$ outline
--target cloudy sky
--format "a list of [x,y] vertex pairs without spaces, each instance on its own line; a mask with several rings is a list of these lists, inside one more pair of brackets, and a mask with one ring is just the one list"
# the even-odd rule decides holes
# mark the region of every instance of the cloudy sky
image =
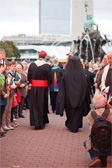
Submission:
[[[0,40],[5,35],[9,35],[26,34],[35,35],[39,33],[39,24],[38,15],[39,17],[38,2],[40,0],[0,0]],[[102,32],[100,33],[106,34],[110,36],[111,39],[112,37],[112,0],[93,0],[94,4],[94,20],[99,26],[99,30]]]

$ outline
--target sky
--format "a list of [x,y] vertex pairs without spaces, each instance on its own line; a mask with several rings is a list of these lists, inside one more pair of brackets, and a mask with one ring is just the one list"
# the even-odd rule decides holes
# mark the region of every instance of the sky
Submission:
[[[39,22],[38,18],[39,14],[38,1],[40,0],[0,0],[0,40],[1,40],[3,36],[8,36],[21,34],[34,35],[38,35],[39,33]],[[99,29],[102,34],[106,34],[108,37],[112,39],[112,0],[93,0],[94,8],[94,19],[95,23],[97,23],[99,27]]]

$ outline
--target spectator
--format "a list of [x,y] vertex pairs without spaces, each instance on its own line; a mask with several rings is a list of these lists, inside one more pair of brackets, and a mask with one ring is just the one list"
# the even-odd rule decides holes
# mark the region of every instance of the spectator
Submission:
[[[91,144],[91,138],[89,137],[86,141],[85,139],[84,145],[87,150],[89,153],[92,160],[92,163],[88,166],[91,167],[101,167],[103,162],[104,165],[105,153],[108,152],[110,156],[111,153],[111,151],[101,151],[97,149],[94,148],[96,147],[92,147]],[[95,111],[98,116],[102,116],[103,112],[105,111],[105,107],[106,103],[105,98],[104,99],[103,95],[100,94],[96,95],[93,99],[93,106],[96,110]],[[92,111],[90,111],[88,115],[89,121],[89,125],[90,127],[89,128],[91,133],[91,129],[94,122],[94,120],[92,116]],[[112,109],[110,109],[110,111],[107,117],[108,120],[111,121],[112,124]],[[108,158],[108,162],[107,165],[109,165],[111,160],[109,159],[110,157],[111,156],[107,157]],[[102,160],[102,164],[101,162]]]
[[3,91],[3,87],[5,82],[5,76],[4,75],[0,73],[0,96],[1,94],[2,89]]
[[58,60],[54,60],[53,63],[54,67],[53,65],[51,72],[52,72],[52,83],[50,85],[50,90],[51,104],[53,113],[54,113],[56,109],[56,113],[58,116],[59,112],[57,108],[57,96],[59,89],[62,75],[62,71],[60,67],[57,65],[59,64]]
[[[98,71],[95,78],[95,88],[101,90],[101,82],[102,76],[105,66],[109,65],[108,64],[108,58],[106,54],[103,59],[104,64]],[[100,65],[101,65],[101,64],[100,63]]]
[[[11,61],[10,64],[9,74],[10,74],[13,80],[13,83],[14,89],[12,89],[13,95],[14,93],[17,97],[17,87],[20,83],[20,81],[17,81],[17,76],[18,76],[15,70],[16,70],[16,62],[15,61]],[[16,107],[12,107],[11,112],[11,125],[12,127],[16,127],[20,125],[18,124],[13,121],[13,116],[15,115],[16,118],[18,118],[17,115],[17,105]]]
[[7,65],[6,71],[9,87],[9,96],[7,100],[7,104],[5,108],[5,111],[3,115],[2,122],[2,128],[6,130],[13,130],[14,128],[13,126],[12,128],[10,121],[11,115],[11,111],[13,98],[13,94],[12,89],[14,89],[13,82],[11,75],[9,73],[9,68]]
[[107,65],[104,69],[103,75],[102,76],[102,80],[101,89],[103,93],[107,98],[110,104],[112,105],[112,52],[110,52],[109,54],[108,52],[107,58],[108,56],[108,61],[109,65]]
[[93,73],[89,71],[89,65],[87,63],[85,66],[85,70],[84,71],[87,81],[90,93],[93,98],[93,93],[94,81],[94,77]]
[[[0,100],[0,137],[4,136],[5,132],[6,133],[4,129],[3,131],[2,124],[2,119],[5,109],[5,108],[7,104],[7,99],[9,96],[9,88],[7,78],[6,72],[4,71],[2,71],[2,75],[3,74],[5,78],[5,82],[3,86],[3,90],[1,91]],[[0,50],[0,59],[3,59],[4,61],[4,66],[5,64],[4,69],[5,71],[6,66],[5,55],[5,51],[1,49]]]
[[18,88],[21,96],[21,100],[19,104],[18,115],[19,117],[24,118],[26,117],[22,114],[22,112],[24,104],[24,99],[26,96],[26,92],[25,88],[27,85],[26,75],[22,72],[22,65],[21,64],[17,64],[16,67],[16,71],[18,76],[17,77],[17,81],[20,81],[20,85],[19,83]]
[[99,58],[98,56],[97,61],[96,63],[98,67],[100,66],[101,62],[100,56]]

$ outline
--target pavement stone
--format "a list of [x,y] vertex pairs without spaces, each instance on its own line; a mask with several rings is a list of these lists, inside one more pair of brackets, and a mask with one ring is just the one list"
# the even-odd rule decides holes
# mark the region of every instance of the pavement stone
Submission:
[[84,149],[83,144],[84,140],[88,138],[89,132],[88,120],[87,117],[84,117],[83,122],[83,128],[79,129],[78,133],[73,133],[68,130],[65,126],[65,124],[66,116],[60,117],[61,116],[55,114],[50,111],[49,118],[50,123],[42,130],[36,130],[30,127],[29,120],[29,110],[25,110],[27,111],[24,111],[25,118],[21,118],[17,119],[17,123],[21,123],[19,124],[21,125],[13,130],[8,131],[5,137],[1,138],[0,139],[0,167],[3,168],[87,168],[91,161],[88,152]]

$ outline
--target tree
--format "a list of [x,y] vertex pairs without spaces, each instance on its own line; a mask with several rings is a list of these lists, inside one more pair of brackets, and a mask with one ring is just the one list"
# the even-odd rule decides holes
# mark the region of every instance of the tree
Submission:
[[8,41],[4,41],[6,42],[0,41],[0,48],[5,50],[6,56],[6,58],[11,58],[12,57],[16,58],[20,58],[20,52],[17,47],[12,43],[14,42]]

